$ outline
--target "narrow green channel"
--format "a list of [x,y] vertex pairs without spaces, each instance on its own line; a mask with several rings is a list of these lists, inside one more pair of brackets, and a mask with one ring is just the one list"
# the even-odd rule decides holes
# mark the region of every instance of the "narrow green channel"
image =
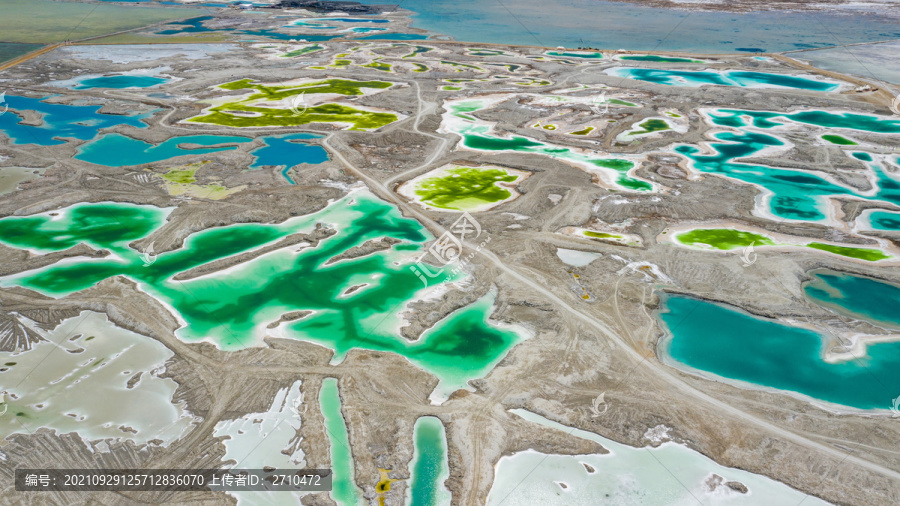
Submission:
[[324,378],[319,394],[320,408],[322,412],[330,445],[331,464],[333,475],[333,487],[330,495],[334,501],[343,506],[354,506],[365,503],[361,498],[354,479],[354,466],[348,432],[341,411],[341,402],[337,380],[333,378]]
[[450,495],[443,485],[444,481],[449,477],[448,456],[445,429],[439,418],[424,415],[417,420],[414,429],[414,454],[411,466],[411,479],[408,497],[410,506],[436,506],[450,503]]

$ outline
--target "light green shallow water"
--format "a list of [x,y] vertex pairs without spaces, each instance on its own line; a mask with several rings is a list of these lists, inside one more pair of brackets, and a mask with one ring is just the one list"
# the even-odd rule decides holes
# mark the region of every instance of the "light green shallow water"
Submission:
[[[0,279],[0,286],[22,286],[56,297],[90,287],[113,276],[125,276],[138,282],[142,289],[167,304],[185,322],[175,335],[187,342],[209,341],[228,351],[256,345],[266,333],[305,340],[336,350],[334,360],[339,362],[354,347],[402,354],[414,364],[436,375],[441,381],[438,398],[464,386],[468,380],[485,375],[521,338],[517,333],[485,323],[492,304],[490,295],[448,316],[411,343],[397,334],[405,304],[415,299],[423,289],[422,282],[404,261],[417,254],[431,237],[418,222],[402,217],[398,210],[367,193],[357,192],[317,213],[291,219],[279,224],[245,224],[209,229],[188,236],[182,248],[159,255],[150,265],[128,243],[146,236],[163,224],[169,210],[126,204],[80,204],[48,214],[0,219],[0,242],[13,247],[44,251],[59,251],[83,242],[112,253],[108,258],[82,259]],[[229,269],[184,281],[175,281],[171,277],[197,266],[270,244],[294,233],[312,231],[316,223],[329,224],[339,232],[312,248],[285,247]],[[403,241],[391,250],[326,265],[327,260],[369,240],[387,236]],[[313,315],[271,330],[265,328],[285,313],[300,310],[314,311]],[[343,294],[351,286],[369,284],[348,295]]]
[[414,454],[411,466],[410,488],[408,490],[408,505],[413,506],[434,506],[450,504],[451,495],[443,485],[445,480],[449,478],[448,453],[444,426],[440,419],[425,415],[417,420],[414,429]]
[[319,394],[320,408],[324,417],[326,430],[329,439],[331,460],[331,467],[333,474],[333,487],[330,495],[340,506],[354,506],[365,503],[360,501],[360,495],[354,479],[354,467],[348,433],[341,411],[341,402],[337,380],[333,378],[324,378]]

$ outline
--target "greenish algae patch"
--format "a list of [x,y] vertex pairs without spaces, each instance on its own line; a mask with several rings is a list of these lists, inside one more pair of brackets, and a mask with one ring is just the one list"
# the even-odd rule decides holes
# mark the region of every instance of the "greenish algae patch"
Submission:
[[858,143],[852,140],[839,135],[833,134],[827,134],[822,136],[822,139],[833,144],[850,146],[851,145],[858,145]]
[[306,46],[299,49],[288,52],[279,56],[284,57],[296,57],[305,55],[314,52],[319,51],[324,49],[324,46],[317,44]]
[[462,89],[462,87],[445,85],[445,86],[442,87],[442,90],[447,91],[458,91]]
[[207,184],[196,184],[195,172],[210,162],[201,162],[172,168],[162,175],[166,189],[171,196],[188,196],[213,200],[220,200],[246,189],[248,185],[242,185],[231,188],[227,188],[215,180]]
[[433,207],[450,210],[467,211],[479,211],[495,207],[501,203],[512,200],[519,195],[515,192],[514,185],[527,177],[527,173],[494,166],[485,166],[475,167],[452,165],[437,169],[404,184],[397,191],[403,195]]
[[668,130],[672,129],[666,121],[659,119],[648,119],[638,125],[639,129],[634,131],[633,133],[638,135],[642,134],[651,133]]
[[[348,124],[350,130],[371,130],[379,128],[398,120],[398,115],[385,112],[363,110],[337,103],[328,103],[307,107],[301,113],[291,110],[290,99],[298,95],[311,94],[334,94],[346,96],[358,96],[364,94],[363,89],[383,90],[392,87],[393,83],[381,81],[361,81],[342,79],[330,79],[287,86],[272,86],[256,83],[249,79],[245,79],[219,85],[223,89],[233,91],[246,89],[257,90],[248,97],[207,108],[204,115],[188,119],[188,122],[212,124],[234,127],[298,126],[313,123],[329,123]],[[283,108],[259,105],[274,101],[282,102]]]
[[891,256],[878,249],[840,246],[814,242],[807,245],[807,247],[829,252],[839,255],[858,259],[872,262],[892,258]]
[[731,250],[740,248],[744,248],[751,245],[764,245],[771,246],[776,244],[770,238],[764,235],[752,232],[733,229],[696,229],[676,235],[676,239],[683,244],[694,246],[704,246],[721,250]]
[[391,72],[391,65],[378,60],[375,60],[365,65],[361,66],[367,68],[372,68],[380,71]]
[[587,230],[583,232],[585,236],[593,238],[602,239],[622,239],[621,235],[606,233],[599,232]]
[[413,63],[413,71],[416,72],[427,72],[430,68],[426,65],[421,63]]
[[589,134],[595,130],[595,127],[591,126],[589,126],[581,130],[570,132],[571,135],[574,135],[585,136]]

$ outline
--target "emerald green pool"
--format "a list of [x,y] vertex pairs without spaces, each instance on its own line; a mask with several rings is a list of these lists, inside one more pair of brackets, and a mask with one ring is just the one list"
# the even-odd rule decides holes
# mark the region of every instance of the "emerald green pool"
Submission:
[[[522,338],[516,333],[486,323],[493,302],[489,295],[445,318],[412,343],[397,334],[402,308],[423,290],[421,280],[404,264],[432,238],[418,222],[403,217],[397,209],[366,193],[357,192],[314,214],[293,218],[278,224],[243,224],[208,229],[189,235],[181,248],[158,255],[150,265],[129,243],[146,236],[163,226],[170,209],[124,204],[80,204],[50,213],[0,219],[0,242],[15,248],[57,252],[82,242],[112,252],[107,258],[83,258],[0,279],[0,286],[23,286],[55,298],[82,290],[114,276],[125,276],[138,282],[143,290],[167,304],[184,323],[175,334],[186,342],[210,341],[224,350],[236,350],[255,345],[267,331],[266,326],[288,311],[308,310],[316,313],[300,320],[283,324],[277,331],[286,337],[312,342],[335,350],[334,361],[340,361],[353,348],[395,352],[440,378],[439,393],[446,394],[487,373]],[[339,233],[321,241],[317,248],[283,248],[228,269],[185,280],[172,280],[173,276],[199,266],[273,243],[289,235],[313,230],[316,223],[331,224]],[[391,250],[326,265],[327,260],[366,241],[387,236],[403,241]],[[369,284],[348,296],[343,294],[350,286]]]
[[319,403],[324,419],[330,447],[331,467],[333,474],[331,497],[341,506],[355,506],[360,503],[361,496],[354,480],[354,467],[348,433],[341,410],[341,401],[336,378],[324,378],[319,394]]
[[503,201],[511,197],[511,191],[496,184],[502,182],[511,183],[516,181],[518,177],[502,169],[496,168],[464,167],[457,167],[447,170],[440,176],[423,179],[416,184],[415,191],[422,201],[433,206],[446,209],[463,210],[474,209],[485,205]]
[[839,135],[833,134],[822,135],[822,139],[833,144],[840,145],[857,145],[858,143]]
[[[824,362],[823,357],[827,343],[825,338],[812,331],[757,317],[730,307],[682,296],[666,296],[660,318],[671,334],[660,342],[660,353],[664,360],[673,360],[678,364],[721,377],[764,387],[793,392],[831,403],[863,409],[888,409],[900,390],[900,342],[890,342],[869,344],[866,357],[835,363]],[[862,292],[855,294],[845,287],[843,295],[859,295],[851,303],[852,307],[869,306],[868,312],[897,315],[897,299],[881,300]],[[814,289],[807,288],[807,293],[820,296]],[[846,299],[841,299],[840,305],[847,303]],[[862,284],[853,288],[864,288]]]
[[411,463],[408,502],[409,506],[438,506],[450,503],[450,494],[446,490],[443,483],[449,477],[448,456],[446,437],[444,427],[440,419],[430,416],[424,416],[417,420],[414,429],[414,455]]
[[652,133],[660,131],[670,130],[671,128],[665,120],[659,119],[648,119],[638,125],[639,129],[632,132],[632,134],[640,135],[641,134]]
[[880,250],[868,248],[850,247],[833,245],[815,242],[811,242],[807,247],[829,252],[843,256],[869,261],[876,261],[891,258],[891,256],[886,254]]

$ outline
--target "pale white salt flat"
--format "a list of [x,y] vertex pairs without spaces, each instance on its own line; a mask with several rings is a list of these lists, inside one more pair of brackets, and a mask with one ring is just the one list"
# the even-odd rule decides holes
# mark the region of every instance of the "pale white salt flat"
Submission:
[[581,251],[562,248],[557,248],[557,256],[565,263],[572,266],[581,267],[588,265],[594,260],[595,260],[603,255],[599,253]]
[[182,407],[171,402],[178,384],[172,380],[159,377],[166,361],[174,354],[158,341],[115,326],[101,313],[85,311],[78,316],[65,320],[53,330],[46,331],[24,317],[18,319],[45,339],[26,351],[0,353],[0,360],[4,365],[0,380],[8,405],[7,416],[0,417],[0,440],[14,433],[31,433],[42,427],[53,429],[58,433],[77,433],[86,440],[110,438],[127,439],[142,444],[158,439],[166,445],[179,438],[192,425],[193,417]]
[[[487,499],[488,505],[511,504],[578,505],[612,504],[619,505],[697,505],[740,505],[795,506],[802,501],[805,506],[827,504],[819,499],[805,494],[769,478],[741,470],[724,467],[701,454],[679,444],[665,442],[657,448],[636,448],[620,444],[592,433],[565,426],[523,409],[516,409],[511,412],[529,421],[579,437],[597,442],[609,450],[610,454],[576,455],[548,455],[529,450],[502,457],[495,467],[495,481]],[[746,495],[723,485],[727,481],[739,482],[748,488]],[[585,464],[593,468],[591,473]]]

